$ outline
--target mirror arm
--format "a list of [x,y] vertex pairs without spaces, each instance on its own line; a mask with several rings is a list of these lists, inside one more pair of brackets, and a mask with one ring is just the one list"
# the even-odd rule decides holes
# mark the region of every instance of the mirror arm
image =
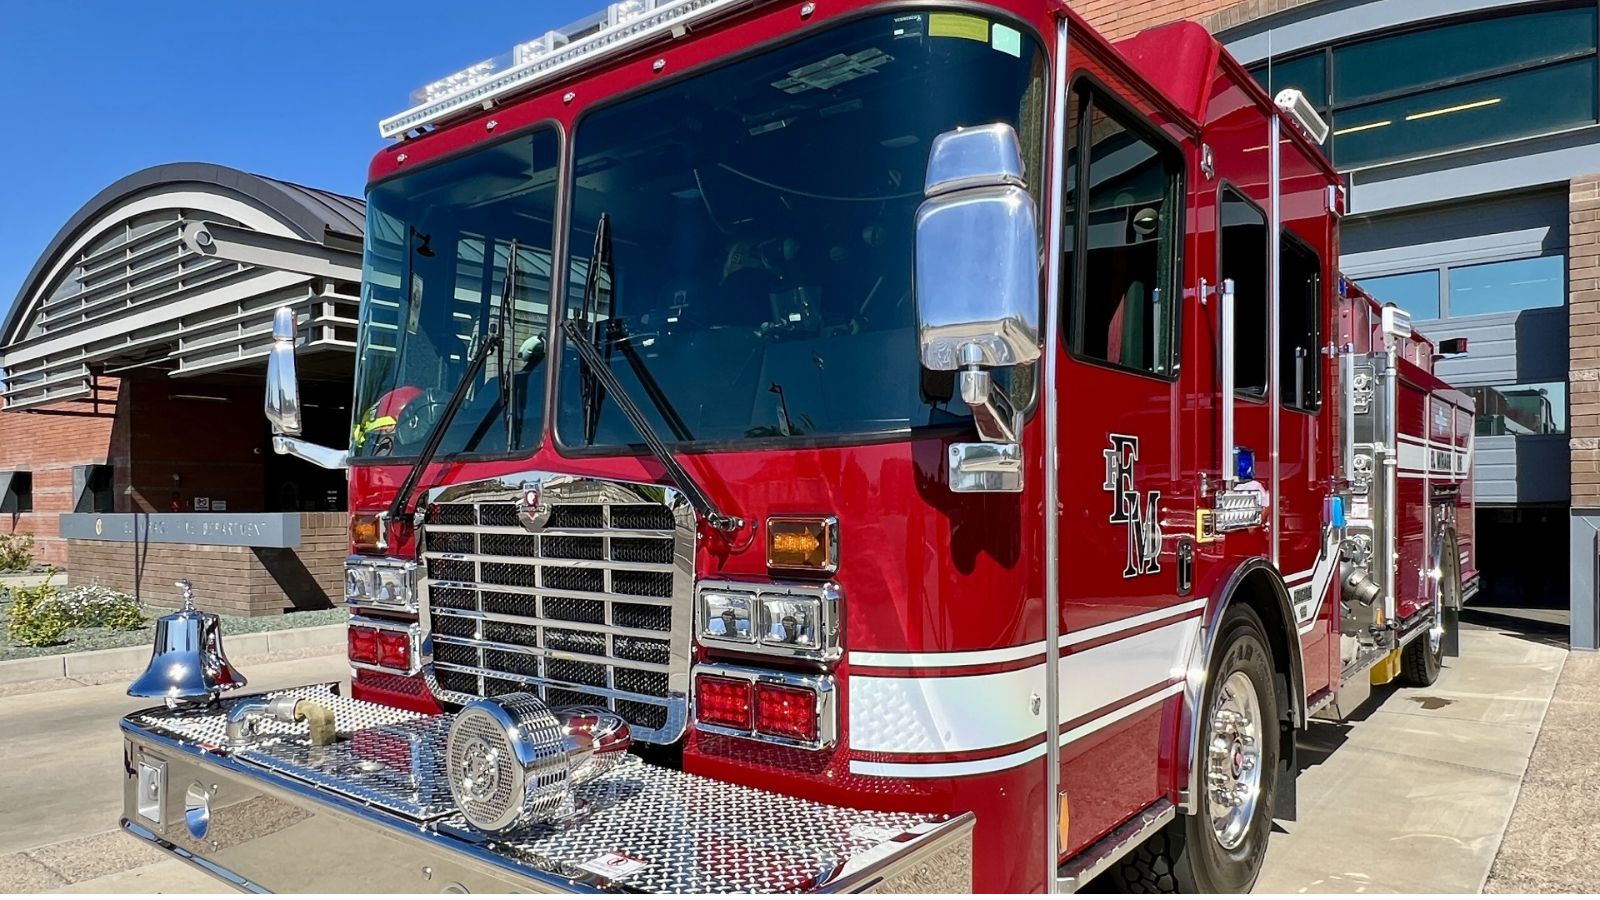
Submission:
[[979,361],[983,352],[975,343],[962,346],[962,360],[965,366],[959,373],[960,396],[971,410],[981,440],[986,442],[1013,444],[1020,440],[1021,418],[1006,394],[995,382],[991,372],[982,368]]
[[349,452],[315,444],[296,437],[280,434],[273,434],[273,448],[276,453],[296,457],[326,470],[342,470],[348,468]]

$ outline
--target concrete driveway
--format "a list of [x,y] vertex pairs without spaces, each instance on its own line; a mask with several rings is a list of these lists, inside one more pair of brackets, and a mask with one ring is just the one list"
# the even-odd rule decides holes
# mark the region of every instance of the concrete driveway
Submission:
[[[1556,643],[1470,626],[1462,633],[1463,657],[1451,663],[1434,688],[1378,691],[1360,721],[1315,725],[1303,738],[1299,820],[1279,823],[1258,889],[1263,892],[1480,892],[1497,857],[1567,651]],[[116,683],[0,696],[0,794],[13,814],[0,818],[0,884],[12,891],[107,892],[216,892],[220,883],[115,831],[121,800],[119,716],[139,705]],[[344,659],[332,656],[244,665],[254,690],[346,677]]]
[[[122,834],[117,825],[122,805],[121,715],[150,704],[125,696],[126,679],[94,686],[47,683],[0,698],[0,798],[4,798],[7,815],[0,817],[0,884],[9,892],[218,892],[223,884]],[[275,662],[237,661],[254,689],[268,690],[315,682],[348,679],[348,665],[341,654]]]

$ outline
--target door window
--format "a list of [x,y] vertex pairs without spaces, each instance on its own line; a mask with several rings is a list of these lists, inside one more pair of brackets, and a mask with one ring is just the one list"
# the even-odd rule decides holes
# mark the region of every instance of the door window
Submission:
[[1179,298],[1175,285],[1181,227],[1181,160],[1175,150],[1144,132],[1145,125],[1094,89],[1084,88],[1077,93],[1077,158],[1087,163],[1078,167],[1076,196],[1084,198],[1069,214],[1066,241],[1081,265],[1067,270],[1075,280],[1074,302],[1068,316],[1071,349],[1075,354],[1133,370],[1167,377],[1175,370],[1174,352]]
[[1221,266],[1219,278],[1234,282],[1234,351],[1235,383],[1238,393],[1255,397],[1265,397],[1268,385],[1269,326],[1268,307],[1268,229],[1265,214],[1235,190],[1226,187],[1221,193],[1220,218]]

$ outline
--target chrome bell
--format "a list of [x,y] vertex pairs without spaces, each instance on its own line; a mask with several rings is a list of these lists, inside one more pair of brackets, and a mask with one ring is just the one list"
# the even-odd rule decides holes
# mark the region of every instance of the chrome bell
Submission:
[[163,699],[170,706],[211,703],[223,692],[244,687],[247,680],[229,662],[222,648],[220,619],[217,615],[198,611],[194,604],[191,582],[182,579],[175,583],[182,593],[184,606],[178,611],[157,619],[152,656],[145,672],[130,685],[127,692],[130,696]]

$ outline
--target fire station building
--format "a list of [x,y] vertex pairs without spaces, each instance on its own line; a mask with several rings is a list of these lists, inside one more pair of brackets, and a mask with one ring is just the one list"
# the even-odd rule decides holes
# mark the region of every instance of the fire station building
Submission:
[[186,248],[182,232],[197,221],[237,227],[277,241],[286,253],[315,253],[322,247],[359,248],[364,218],[364,202],[210,164],[174,164],[134,173],[105,189],[65,223],[38,259],[0,325],[0,374],[5,388],[0,418],[0,532],[32,532],[38,560],[66,566],[70,580],[128,589],[150,604],[176,605],[175,580],[189,578],[209,608],[236,614],[263,614],[295,607],[320,607],[341,596],[346,527],[344,478],[273,452],[261,407],[273,309],[294,304],[307,324],[302,355],[307,436],[332,445],[345,442],[360,285],[227,262]]
[[1073,5],[1113,39],[1181,17],[1196,19],[1218,35],[1271,93],[1298,87],[1332,125],[1327,151],[1347,180],[1350,214],[1342,225],[1342,266],[1378,298],[1405,306],[1430,338],[1468,337],[1469,355],[1440,363],[1439,374],[1476,396],[1477,553],[1484,589],[1473,605],[1570,628],[1573,647],[1597,648],[1597,534],[1600,530],[1600,174],[1600,68],[1596,68],[1600,15],[1596,0],[1533,2],[1525,0],[1078,0]]

